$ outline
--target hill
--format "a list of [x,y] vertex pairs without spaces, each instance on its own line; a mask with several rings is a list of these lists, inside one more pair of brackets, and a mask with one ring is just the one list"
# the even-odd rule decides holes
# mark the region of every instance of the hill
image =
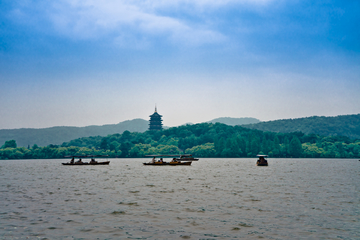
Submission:
[[231,126],[219,123],[199,123],[201,124],[186,125],[165,129],[161,131],[146,131],[142,133],[136,132],[125,131],[121,134],[112,134],[105,137],[97,136],[78,138],[69,142],[65,142],[60,146],[56,145],[52,145],[41,147],[34,146],[29,148],[13,146],[15,141],[6,141],[6,147],[0,149],[0,159],[49,159],[60,158],[71,155],[107,155],[111,157],[129,158],[142,157],[155,154],[175,154],[177,155],[182,153],[191,154],[198,157],[218,157],[222,158],[247,157],[254,157],[258,154],[264,154],[272,157],[291,158],[303,157],[308,158],[356,158],[360,157],[360,141],[356,139],[352,139],[342,136],[327,137],[314,134],[306,135],[300,132],[286,133],[265,132],[240,126]]
[[[134,120],[129,120],[115,124],[96,126],[97,125],[82,127],[59,126],[55,127],[36,129],[32,128],[12,129],[0,129],[0,147],[8,140],[15,140],[19,147],[24,147],[31,146],[35,144],[39,146],[46,146],[50,144],[59,145],[74,139],[93,136],[106,136],[110,134],[120,133],[120,134],[127,130],[131,132],[145,132],[148,128],[149,121],[141,119],[132,119]],[[226,117],[224,118],[219,118],[209,121],[214,123],[217,122],[229,125],[239,125],[259,122],[259,120],[252,118],[232,118]],[[164,130],[169,127],[164,126]]]
[[217,118],[207,122],[210,123],[222,123],[231,126],[241,125],[248,124],[253,124],[258,123],[261,121],[255,118],[238,118],[224,117],[220,117],[222,118]]
[[355,115],[344,115],[332,117],[319,116],[305,117],[307,118],[287,119],[277,120],[257,123],[255,124],[243,125],[243,127],[264,131],[275,132],[287,133],[294,132],[301,132],[307,134],[317,134],[323,136],[345,136],[354,139],[360,139],[360,114]]
[[71,140],[83,137],[98,136],[106,136],[110,134],[120,133],[120,134],[127,130],[131,132],[145,132],[148,128],[148,121],[141,119],[135,119],[131,120],[128,120],[117,124],[113,124],[98,126],[75,127],[63,126],[39,129],[28,128],[18,129],[4,129],[0,130],[0,146],[4,144],[8,140],[15,140],[19,147],[24,147],[31,146],[35,144],[39,146],[46,146],[50,144],[59,145],[63,143]]
[[[227,117],[217,118],[207,122],[209,123],[222,123],[231,126],[241,125],[244,127],[264,131],[285,133],[296,132],[302,132],[306,134],[316,134],[324,136],[345,136],[354,139],[360,139],[360,114],[355,115],[347,115],[332,117],[320,117],[316,116],[304,118],[276,120],[275,121],[261,122],[257,119],[253,118],[233,118]],[[141,119],[134,119],[114,124],[98,126],[74,127],[63,126],[39,129],[26,128],[20,129],[4,129],[0,130],[0,147],[8,140],[15,140],[19,147],[33,146],[35,143],[39,146],[46,146],[50,144],[59,145],[65,142],[84,137],[97,136],[106,136],[110,134],[121,133],[127,130],[131,132],[145,132],[148,128],[148,121]],[[164,130],[169,128],[164,126]]]

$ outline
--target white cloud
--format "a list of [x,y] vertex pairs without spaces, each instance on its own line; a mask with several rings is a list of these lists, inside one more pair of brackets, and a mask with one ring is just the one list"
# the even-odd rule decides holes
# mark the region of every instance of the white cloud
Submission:
[[210,7],[219,7],[228,5],[232,4],[261,5],[265,5],[269,3],[275,1],[273,0],[220,0],[222,1],[216,0],[170,0],[172,1],[166,0],[135,0],[131,1],[132,0],[126,2],[136,3],[136,5],[141,6],[144,8],[151,9],[155,9],[171,7],[178,6],[189,6],[197,8]]
[[[204,8],[213,8],[233,4],[242,4],[261,5],[269,3],[274,0],[225,0],[221,1],[209,0],[200,0],[196,1],[184,0],[165,1],[165,0],[142,1],[138,0],[119,0],[121,1],[111,0],[98,1],[92,0],[59,0],[39,3],[36,1],[25,4],[19,5],[21,12],[29,15],[35,11],[38,15],[32,16],[35,20],[36,18],[47,19],[54,27],[56,33],[68,37],[75,39],[89,39],[104,38],[110,36],[114,39],[114,42],[123,46],[129,41],[136,40],[141,47],[148,46],[152,37],[158,37],[169,40],[175,44],[198,45],[210,43],[216,43],[224,41],[227,38],[204,21],[193,25],[189,19],[181,19],[170,14],[166,15],[166,12],[181,9],[180,11],[192,10],[192,14],[197,11],[203,11]],[[32,22],[38,24],[36,20]]]
[[[164,38],[176,43],[180,42],[192,45],[196,45],[221,41],[225,39],[221,34],[211,29],[207,25],[194,27],[182,20],[174,17],[159,14],[151,10],[136,2],[107,0],[102,2],[90,0],[79,1],[75,0],[61,0],[47,4],[49,6],[41,6],[45,15],[54,27],[55,31],[59,34],[74,39],[92,39],[112,37],[115,43],[125,47],[127,41],[133,42],[134,40],[142,46],[149,45],[149,38],[154,37],[159,37]],[[30,9],[22,9],[23,13]],[[141,40],[147,38],[146,43]],[[40,7],[40,3],[34,6]]]

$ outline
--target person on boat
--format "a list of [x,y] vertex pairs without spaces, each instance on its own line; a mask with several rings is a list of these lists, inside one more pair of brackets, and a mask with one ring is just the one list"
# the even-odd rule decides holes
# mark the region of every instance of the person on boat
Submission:
[[94,161],[96,160],[92,158],[90,162],[92,164],[93,163],[97,163],[97,161]]
[[72,164],[74,164],[74,157],[73,157],[70,162]]
[[155,157],[153,157],[152,162],[153,163],[155,163]]
[[160,162],[163,163],[163,158],[160,158]]
[[75,163],[82,164],[83,163],[81,158]]
[[260,156],[258,162],[257,160],[258,165],[259,163],[262,164],[267,163],[267,159],[266,161],[265,158],[261,156],[261,158]]

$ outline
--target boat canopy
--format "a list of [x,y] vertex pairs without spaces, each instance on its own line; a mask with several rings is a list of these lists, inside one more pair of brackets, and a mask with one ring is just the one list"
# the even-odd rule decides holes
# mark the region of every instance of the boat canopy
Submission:
[[68,156],[64,156],[64,158],[93,158],[98,157],[96,158],[101,157],[109,157],[109,155],[66,155]]
[[191,154],[161,154],[159,155],[145,155],[145,157],[176,157],[181,156],[186,157],[190,157],[193,155]]
[[257,155],[257,157],[268,157],[268,155]]

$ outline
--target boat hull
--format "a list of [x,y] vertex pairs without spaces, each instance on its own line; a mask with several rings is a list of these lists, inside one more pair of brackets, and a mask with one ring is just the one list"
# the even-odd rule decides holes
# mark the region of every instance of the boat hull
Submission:
[[90,165],[109,165],[110,161],[106,161],[104,162],[88,163],[87,162],[81,163],[62,163],[62,165],[68,165],[75,166]]
[[191,165],[192,162],[153,162],[155,163],[150,162],[148,163],[143,163],[143,165],[161,166],[168,166],[183,165]]
[[268,166],[268,163],[258,163],[255,165],[260,166]]
[[175,160],[182,161],[197,161],[200,159],[192,158],[179,158]]

